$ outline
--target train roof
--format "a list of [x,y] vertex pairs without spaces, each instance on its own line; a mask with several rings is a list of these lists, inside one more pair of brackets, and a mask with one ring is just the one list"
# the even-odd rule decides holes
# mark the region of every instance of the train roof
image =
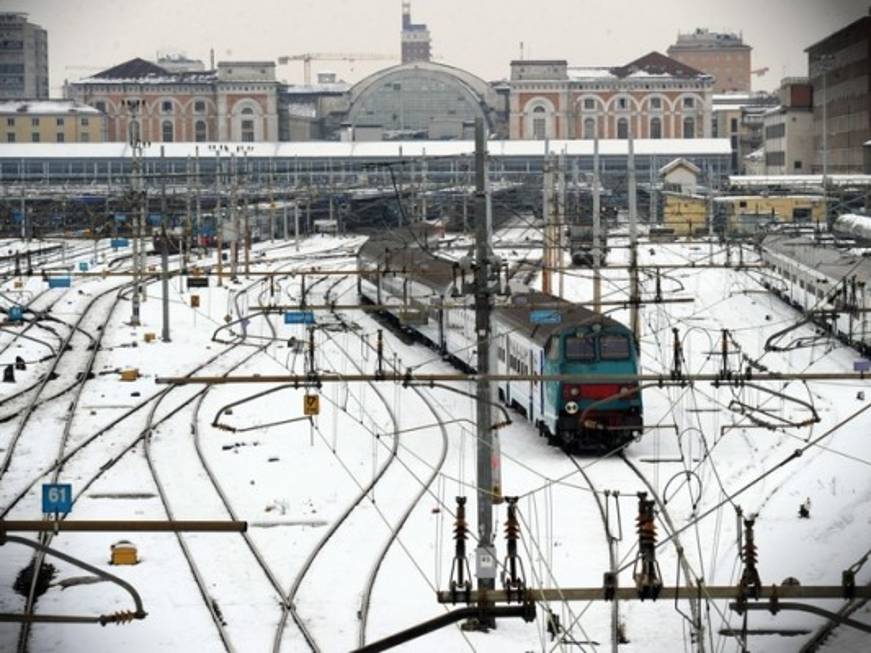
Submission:
[[848,276],[856,275],[858,281],[868,283],[871,278],[871,258],[862,256],[831,244],[822,244],[814,241],[812,237],[808,236],[784,234],[774,234],[764,237],[763,246],[774,252],[811,267],[827,277],[838,280]]
[[[551,335],[586,324],[599,323],[606,327],[626,328],[620,322],[586,307],[534,290],[522,293],[515,293],[508,304],[500,304],[494,308],[494,313],[514,331],[529,337],[535,342],[543,346]],[[405,269],[410,278],[431,288],[440,294],[445,292],[454,280],[453,271],[454,262],[422,249],[431,233],[429,229],[417,227],[374,233],[360,249],[359,256],[382,264],[386,263],[386,252],[390,252],[389,269]],[[558,324],[533,324],[530,319],[530,313],[537,310],[556,312],[560,317]]]
[[[624,325],[614,319],[581,305],[572,303],[555,296],[546,294],[539,291],[531,290],[529,292],[512,295],[510,305],[500,305],[494,309],[495,314],[516,331],[529,337],[535,342],[543,346],[549,337],[575,327],[597,323],[605,327],[617,327],[625,329]],[[559,324],[533,324],[530,320],[530,313],[537,310],[556,312],[560,317]]]
[[[359,251],[359,256],[376,262],[392,270],[406,270],[414,280],[423,283],[441,293],[453,282],[453,262],[440,257],[426,248],[435,230],[431,227],[424,225],[410,227],[372,234]],[[389,257],[389,265],[384,265]]]

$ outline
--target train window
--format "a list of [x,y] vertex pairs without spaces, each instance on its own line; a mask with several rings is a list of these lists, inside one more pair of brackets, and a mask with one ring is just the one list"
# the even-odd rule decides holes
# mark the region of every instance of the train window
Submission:
[[600,337],[600,344],[601,358],[604,360],[622,360],[628,358],[630,354],[629,341],[625,336],[619,335],[605,335]]
[[595,360],[595,345],[593,337],[589,336],[581,337],[570,336],[565,338],[565,355],[566,359],[571,360],[590,361]]

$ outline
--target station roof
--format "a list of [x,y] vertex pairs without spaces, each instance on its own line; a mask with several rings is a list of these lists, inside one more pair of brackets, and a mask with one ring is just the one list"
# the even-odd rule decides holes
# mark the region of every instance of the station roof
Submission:
[[[346,142],[330,141],[268,142],[252,143],[153,143],[145,149],[145,158],[156,158],[160,156],[160,147],[164,147],[166,156],[172,158],[194,157],[198,147],[200,157],[215,157],[218,150],[222,158],[237,150],[237,146],[247,149],[249,158],[357,158],[364,159],[474,156],[474,141],[415,141]],[[104,143],[9,143],[0,148],[0,159],[49,159],[56,158],[79,159],[118,159],[131,158],[132,152],[130,146],[122,142]],[[593,156],[594,140],[490,140],[488,144],[488,155],[500,158],[537,158],[546,154],[576,156]],[[635,139],[634,150],[637,156],[730,156],[732,151],[729,139]],[[628,155],[628,141],[623,139],[599,140],[599,152],[601,156],[624,157]]]

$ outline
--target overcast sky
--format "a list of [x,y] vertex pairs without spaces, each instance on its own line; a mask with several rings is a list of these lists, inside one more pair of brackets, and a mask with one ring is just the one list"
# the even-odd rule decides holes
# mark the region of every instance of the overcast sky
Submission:
[[[562,58],[574,65],[621,65],[652,50],[666,51],[678,34],[698,27],[743,33],[745,42],[753,47],[753,68],[769,67],[768,74],[754,79],[755,89],[774,89],[782,77],[807,74],[804,48],[869,12],[870,0],[412,0],[413,21],[427,23],[432,34],[434,59],[464,68],[490,81],[509,76],[509,60],[519,58],[521,40],[525,45],[526,58]],[[281,54],[366,52],[398,55],[401,0],[45,0],[0,0],[0,9],[30,12],[30,19],[48,29],[52,95],[59,96],[64,78],[75,79],[134,57],[155,58],[157,52],[180,52],[208,63],[210,47],[217,59],[274,60]],[[328,62],[313,64],[313,71],[330,69],[351,83],[391,61],[354,63]],[[302,63],[278,66],[278,77],[292,83],[302,81]]]

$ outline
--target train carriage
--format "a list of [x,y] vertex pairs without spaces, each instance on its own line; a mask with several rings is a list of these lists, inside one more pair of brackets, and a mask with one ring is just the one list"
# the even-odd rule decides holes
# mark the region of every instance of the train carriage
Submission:
[[[625,444],[642,431],[642,399],[636,384],[596,383],[596,376],[635,375],[638,371],[638,352],[630,330],[615,320],[594,311],[536,291],[514,294],[509,303],[496,306],[492,312],[492,343],[496,373],[521,377],[533,375],[569,375],[583,377],[583,382],[540,381],[523,377],[497,383],[500,400],[522,413],[550,441],[572,451],[615,448]],[[425,234],[408,230],[373,236],[358,253],[360,299],[394,318],[403,328],[424,339],[447,359],[466,369],[473,369],[476,358],[475,317],[471,297],[454,291],[459,277],[456,263],[438,257],[423,247]],[[558,317],[558,324],[532,325],[530,313],[544,307]]]

